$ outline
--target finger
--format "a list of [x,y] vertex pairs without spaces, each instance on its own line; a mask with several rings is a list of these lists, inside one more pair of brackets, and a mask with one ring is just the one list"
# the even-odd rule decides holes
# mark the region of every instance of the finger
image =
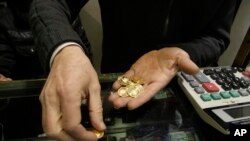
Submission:
[[43,90],[42,91],[39,97],[40,103],[41,101],[42,109],[42,120],[43,128],[46,134],[49,134],[47,135],[58,133],[61,129],[60,124],[57,123],[60,122],[61,115],[60,111],[59,104],[58,100],[57,100],[55,92],[50,89],[46,89],[48,84],[49,83],[46,83]]
[[[135,70],[131,69],[129,70],[125,73],[124,73],[123,77],[124,76],[130,79],[131,78],[134,76],[134,71]],[[116,91],[121,87],[121,84],[116,80],[113,84],[112,88],[115,92]]]
[[81,94],[79,93],[74,94],[74,93],[67,92],[67,90],[64,90],[65,94],[63,95],[67,94],[67,98],[62,97],[61,100],[62,119],[63,130],[64,130],[66,134],[67,134],[76,140],[96,140],[96,136],[91,132],[87,131],[81,124],[81,112],[80,108],[81,104]]
[[56,100],[55,92],[46,89],[48,84],[49,83],[46,83],[44,88],[41,93],[39,97],[40,102],[42,106],[42,122],[44,131],[48,137],[61,141],[67,140],[68,141],[73,141],[75,140],[68,135],[68,134],[63,131],[61,124],[61,115],[59,106],[58,102],[59,103],[57,99]]
[[71,137],[67,134],[67,133],[62,130],[58,133],[54,134],[50,134],[49,137],[52,139],[54,139],[58,141],[76,141]]
[[144,90],[135,98],[134,98],[127,103],[127,106],[129,110],[131,110],[135,109],[139,107],[151,99],[163,86],[160,85],[156,83],[151,83],[153,84],[147,85],[142,86],[144,87]]
[[[94,86],[90,87],[89,94],[89,113],[91,122],[93,127],[97,130],[102,131],[106,129],[106,127],[103,120],[103,111],[102,104],[101,93],[101,89],[99,85],[98,86]],[[100,81],[96,80],[96,83],[93,84],[99,84],[99,82]]]
[[119,96],[116,91],[111,91],[109,96],[108,99],[111,104],[113,104],[113,100],[114,102]]
[[133,98],[129,97],[122,97],[117,94],[117,92],[115,92],[109,96],[109,100],[112,105],[115,109],[119,109],[123,107],[126,107],[128,102]]
[[13,79],[3,76],[5,75],[0,74],[0,81],[11,81]]
[[199,68],[190,58],[186,57],[180,57],[177,61],[178,66],[180,70],[184,71],[186,73],[191,74],[195,74],[199,72]]

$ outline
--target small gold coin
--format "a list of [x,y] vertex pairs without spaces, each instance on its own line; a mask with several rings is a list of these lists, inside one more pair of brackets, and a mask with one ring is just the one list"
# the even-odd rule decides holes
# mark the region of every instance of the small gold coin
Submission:
[[143,86],[139,84],[133,84],[135,85],[130,85],[130,86],[127,91],[127,94],[132,97],[134,98],[138,96],[143,89]]
[[104,131],[102,131],[92,130],[92,132],[96,135],[98,139],[102,138],[104,135]]
[[140,92],[143,91],[143,86],[140,84],[135,84],[134,87],[136,89]]
[[127,97],[129,95],[127,94],[128,88],[126,87],[122,87],[118,89],[118,95],[122,97]]
[[124,76],[119,76],[117,80],[118,80],[119,84],[124,85],[122,86],[130,85],[128,84],[132,83],[129,78],[128,78]]
[[135,79],[132,79],[133,84],[134,83],[143,85],[144,84],[143,80],[138,78],[133,78]]

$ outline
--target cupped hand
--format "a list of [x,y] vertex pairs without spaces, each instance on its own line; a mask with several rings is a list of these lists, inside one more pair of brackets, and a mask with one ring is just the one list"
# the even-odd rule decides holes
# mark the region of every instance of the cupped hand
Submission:
[[127,106],[130,110],[134,109],[142,105],[146,102],[150,100],[154,95],[168,84],[173,78],[176,75],[177,71],[181,70],[189,74],[196,74],[199,70],[198,66],[190,60],[189,55],[183,50],[179,48],[175,47],[170,48],[165,48],[158,50],[154,50],[147,53],[138,59],[124,75],[132,80],[140,81],[143,82],[143,91],[141,91],[139,95],[135,98],[129,96],[127,97],[121,97],[117,94],[117,90],[122,86],[117,82],[119,81],[114,82],[113,86],[113,90],[111,91],[111,95],[109,96],[109,100],[114,107],[118,109],[119,108]]
[[44,132],[50,137],[57,140],[62,141],[73,141],[77,140],[81,141],[85,140],[88,141],[97,140],[96,136],[93,132],[89,131],[81,124],[82,114],[80,108],[83,99],[87,99],[89,109],[89,113],[82,113],[85,115],[89,114],[91,123],[94,129],[101,131],[105,130],[105,125],[103,121],[102,108],[102,103],[100,93],[100,86],[99,82],[98,77],[91,63],[80,47],[76,46],[69,46],[61,50],[61,51],[54,59],[49,75],[44,86],[39,98],[42,105],[42,121]]

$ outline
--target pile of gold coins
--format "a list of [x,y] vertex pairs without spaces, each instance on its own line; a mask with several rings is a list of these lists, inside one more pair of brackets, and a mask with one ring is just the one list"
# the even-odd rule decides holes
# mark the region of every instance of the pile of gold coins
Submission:
[[121,77],[117,77],[119,78],[117,79],[120,85],[121,85],[123,86],[119,88],[118,91],[118,95],[122,97],[130,97],[134,98],[138,96],[141,92],[142,90],[143,92],[143,88],[142,84],[144,84],[140,81],[133,81],[128,78],[124,76],[119,76]]

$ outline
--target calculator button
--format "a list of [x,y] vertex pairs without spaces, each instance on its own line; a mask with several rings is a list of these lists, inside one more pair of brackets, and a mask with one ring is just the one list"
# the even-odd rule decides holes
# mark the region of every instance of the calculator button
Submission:
[[250,77],[242,77],[242,81],[243,80],[247,82],[250,82]]
[[240,97],[240,94],[236,91],[230,91],[229,94],[233,97]]
[[213,74],[209,76],[214,80],[220,79],[219,75],[217,74]]
[[201,87],[195,87],[194,89],[196,93],[200,94],[205,93],[205,90]]
[[222,92],[220,92],[221,97],[225,99],[227,99],[231,97],[232,96],[228,93],[230,92],[224,91]]
[[214,73],[213,69],[205,69],[203,72],[204,74],[209,75],[214,74]]
[[194,76],[197,80],[199,83],[203,83],[210,82],[210,81],[204,73],[200,72],[199,73],[194,75]]
[[217,73],[221,73],[221,69],[220,68],[216,68],[213,70]]
[[236,90],[239,89],[240,89],[240,87],[237,83],[233,82],[231,84],[232,88]]
[[246,90],[243,89],[239,90],[240,95],[243,96],[248,96],[249,94],[250,93]]
[[221,71],[225,73],[233,72],[237,72],[230,67],[225,67],[227,68],[222,68]]
[[221,85],[225,83],[223,79],[217,79],[216,82],[217,84]]
[[213,100],[220,100],[221,98],[220,94],[218,93],[211,93],[211,96]]
[[250,72],[248,71],[244,71],[241,73],[245,76],[249,77],[250,79]]
[[242,79],[239,83],[239,84],[241,87],[242,88],[248,88],[249,85],[247,81],[246,83],[246,81]]
[[234,81],[230,78],[228,77],[226,77],[225,79],[224,77],[225,82],[230,84],[231,83]]
[[227,76],[231,78],[235,78],[236,76],[235,77],[234,73],[230,72],[226,74],[228,75]]
[[250,88],[249,88],[247,90],[250,94]]
[[193,76],[185,73],[183,72],[181,72],[181,74],[187,82],[194,81],[195,80]]
[[224,90],[228,91],[226,90],[231,90],[233,88],[230,86],[231,85],[226,83],[221,86]]
[[202,86],[207,92],[218,92],[219,90],[219,88],[213,83],[203,83]]
[[224,73],[220,73],[219,76],[220,78],[224,78],[224,79],[228,76]]
[[199,83],[196,81],[192,81],[191,80],[190,85],[192,88],[197,87],[199,87]]
[[211,98],[209,94],[203,94],[200,96],[203,101],[211,101],[212,98]]

